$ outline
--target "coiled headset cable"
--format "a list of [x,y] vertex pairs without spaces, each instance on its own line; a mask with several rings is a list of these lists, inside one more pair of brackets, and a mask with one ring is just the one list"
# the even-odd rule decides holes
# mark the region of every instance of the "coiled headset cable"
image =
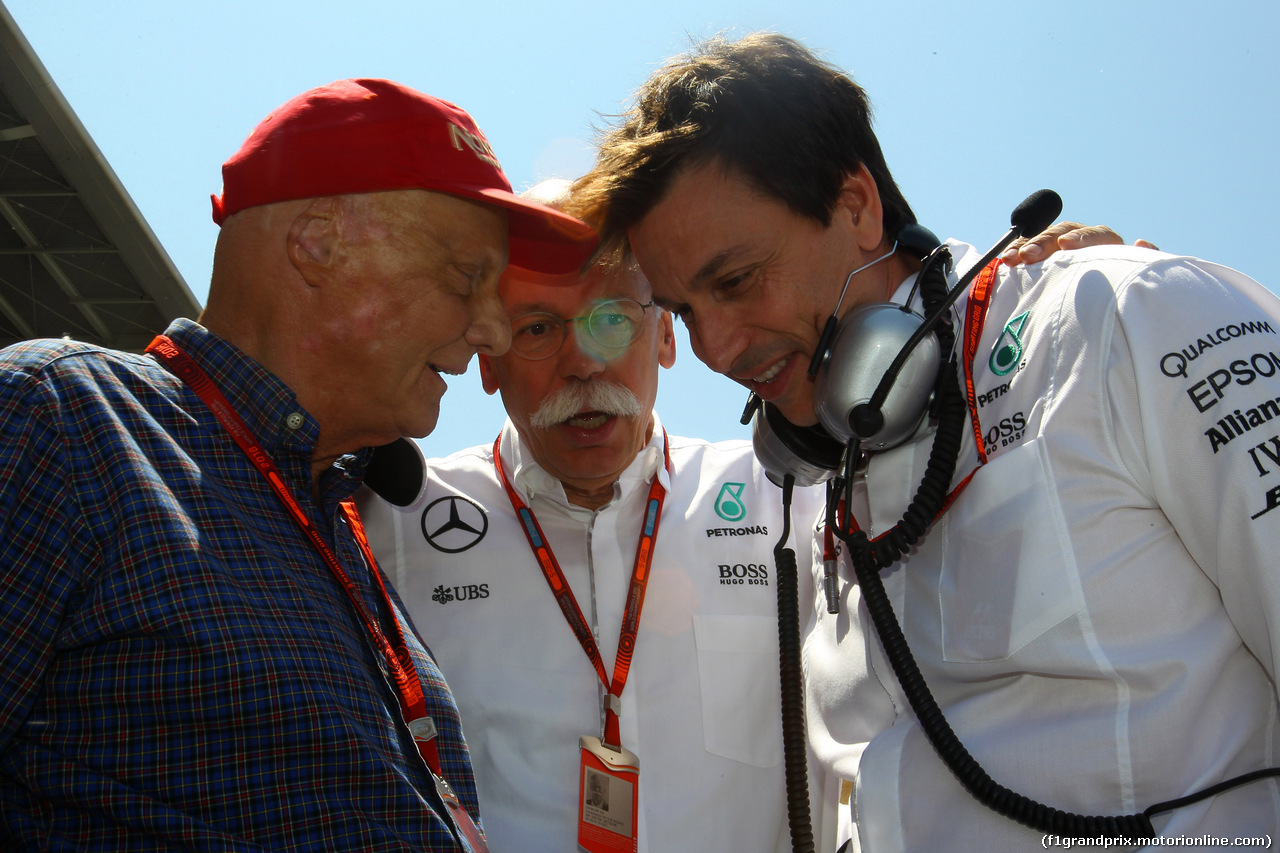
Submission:
[[804,697],[799,616],[798,572],[796,551],[785,546],[791,532],[791,510],[794,476],[789,474],[784,477],[782,488],[783,531],[774,549],[780,659],[781,708],[785,780],[788,809],[788,822],[794,853],[813,853],[814,849],[808,788]]

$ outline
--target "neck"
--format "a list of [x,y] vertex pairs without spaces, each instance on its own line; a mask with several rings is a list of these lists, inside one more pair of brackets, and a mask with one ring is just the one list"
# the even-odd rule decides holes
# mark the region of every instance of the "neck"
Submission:
[[911,275],[919,271],[921,267],[920,261],[911,256],[899,251],[889,258],[885,267],[886,273],[885,277],[886,289],[885,300],[889,301],[899,286]]
[[340,454],[336,454],[320,456],[317,451],[313,451],[311,463],[311,478],[313,497],[318,505],[320,502],[319,482],[322,474],[332,466]]
[[654,418],[650,412],[647,427],[638,445],[629,456],[626,463],[612,472],[593,477],[587,476],[578,477],[566,476],[564,471],[553,465],[549,465],[547,459],[541,457],[537,450],[537,443],[529,441],[527,437],[520,437],[521,442],[536,464],[559,481],[570,504],[596,511],[614,498],[614,487],[622,473],[633,463],[637,455],[642,452],[652,438],[654,427]]
[[582,487],[565,481],[561,481],[566,497],[570,504],[592,510],[597,510],[612,501],[616,479],[610,481],[606,484],[595,487]]

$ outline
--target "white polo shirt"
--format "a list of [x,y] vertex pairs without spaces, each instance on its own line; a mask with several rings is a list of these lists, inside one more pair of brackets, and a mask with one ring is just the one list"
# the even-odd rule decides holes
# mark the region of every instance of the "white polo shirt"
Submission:
[[[620,714],[622,744],[640,758],[639,851],[790,851],[781,749],[774,546],[781,533],[780,490],[766,479],[747,441],[713,443],[670,436],[671,471],[663,468],[663,431],[656,417],[653,438],[621,477],[611,502],[595,512],[568,504],[561,484],[535,464],[509,422],[501,434],[504,466],[516,489],[532,508],[596,637],[605,666],[611,677],[642,514],[652,476],[660,477],[667,490],[637,642]],[[484,828],[494,853],[576,850],[580,736],[601,734],[601,687],[598,676],[559,609],[495,473],[491,443],[427,462],[428,478],[420,497],[402,512],[367,494],[361,509],[378,557],[444,672],[461,711],[477,780]],[[805,557],[823,490],[796,490],[792,539]],[[812,598],[812,576],[802,558],[800,602]],[[814,820],[821,821],[823,790],[814,795]]]

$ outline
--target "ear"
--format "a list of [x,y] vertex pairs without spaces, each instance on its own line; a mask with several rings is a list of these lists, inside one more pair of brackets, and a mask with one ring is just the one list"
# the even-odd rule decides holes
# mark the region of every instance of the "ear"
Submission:
[[885,238],[883,223],[883,210],[876,183],[863,163],[853,173],[847,173],[843,179],[832,223],[850,228],[859,248],[866,252],[871,252],[880,248]]
[[287,234],[286,251],[291,263],[308,283],[315,286],[327,279],[335,267],[341,249],[341,206],[337,198],[328,197],[314,199],[293,219]]
[[496,393],[499,389],[498,378],[496,368],[493,362],[493,357],[483,353],[478,354],[479,370],[483,388],[487,394],[492,395]]
[[658,361],[661,367],[669,369],[674,365],[676,357],[676,345],[672,315],[668,310],[660,310],[660,339],[658,345]]

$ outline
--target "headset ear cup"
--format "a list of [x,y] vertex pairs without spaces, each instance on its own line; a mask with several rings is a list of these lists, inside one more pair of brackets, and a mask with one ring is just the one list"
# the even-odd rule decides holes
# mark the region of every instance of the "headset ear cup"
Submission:
[[[897,375],[888,379],[888,392],[880,406],[869,405],[882,381],[925,320],[905,307],[889,303],[876,303],[852,309],[833,328],[834,316],[827,323],[809,372],[816,375],[813,399],[821,426],[798,427],[789,422],[773,407],[752,394],[742,420],[752,420],[754,449],[771,480],[780,485],[786,473],[795,476],[797,485],[815,485],[829,479],[842,463],[847,443],[857,436],[864,451],[883,451],[907,440],[920,427],[943,374],[943,358],[953,350],[954,334],[946,317],[910,351]],[[929,317],[944,310],[948,292],[946,275],[951,263],[950,250],[926,229],[914,226],[903,248],[923,259],[918,279],[923,304]]]
[[[942,375],[942,363],[954,347],[954,334],[943,312],[948,294],[946,275],[951,263],[950,250],[922,228],[921,250],[932,241],[932,250],[924,257],[917,279],[926,316],[941,318],[908,353],[896,373],[894,365],[926,320],[905,307],[890,303],[875,303],[851,309],[840,321],[815,382],[814,397],[819,420],[836,440],[860,439],[863,451],[883,451],[908,440],[920,426]],[[875,396],[881,384],[885,384],[882,401]]]
[[876,418],[873,407],[867,405],[896,358],[923,322],[921,317],[896,304],[874,303],[853,308],[841,319],[830,353],[815,381],[814,398],[819,419],[830,435],[840,442],[858,437],[864,451],[881,451],[905,442],[915,431],[925,415],[941,364],[941,347],[935,334],[926,336],[911,352],[891,386]]
[[816,485],[826,481],[840,466],[845,448],[843,443],[835,439],[820,426],[799,427],[787,421],[775,406],[763,402],[752,419],[753,446],[757,457],[772,482],[780,486],[786,474],[795,476],[795,484],[800,487]]

